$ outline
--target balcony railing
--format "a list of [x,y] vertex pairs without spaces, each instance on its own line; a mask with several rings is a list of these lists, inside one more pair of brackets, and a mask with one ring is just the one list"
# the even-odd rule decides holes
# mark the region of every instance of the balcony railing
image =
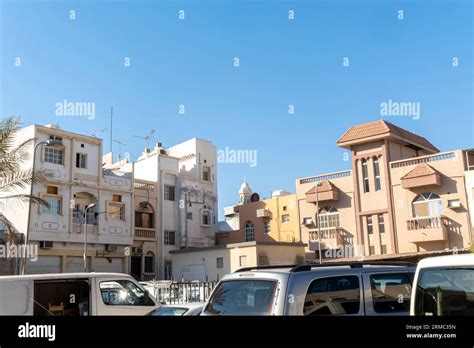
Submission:
[[135,231],[134,235],[135,239],[146,240],[155,240],[156,237],[155,230],[154,228],[149,228],[135,227],[134,231]]
[[[321,238],[321,242],[327,246],[331,246],[336,247],[336,246],[344,244],[343,229],[340,227],[331,227],[333,228],[321,229],[320,232]],[[309,241],[319,241],[318,232],[317,230],[315,231],[309,231]]]
[[434,155],[422,156],[418,157],[418,158],[402,160],[394,161],[390,163],[391,169],[396,168],[408,166],[421,164],[422,163],[426,163],[430,162],[443,160],[455,158],[457,153],[453,152],[445,152],[443,153],[438,153]]
[[444,216],[430,216],[428,217],[420,217],[409,219],[407,221],[408,238],[410,242],[415,243],[420,242],[443,241],[448,240],[448,234],[447,236],[449,220]]
[[[87,233],[90,234],[97,234],[98,232],[98,228],[97,224],[88,224],[86,225]],[[73,223],[73,229],[74,233],[81,233],[81,228],[85,228],[83,226],[81,227],[82,226],[78,223]]]
[[348,170],[344,171],[326,174],[310,177],[300,179],[300,184],[304,184],[323,181],[326,180],[338,179],[338,178],[351,176],[351,170]]

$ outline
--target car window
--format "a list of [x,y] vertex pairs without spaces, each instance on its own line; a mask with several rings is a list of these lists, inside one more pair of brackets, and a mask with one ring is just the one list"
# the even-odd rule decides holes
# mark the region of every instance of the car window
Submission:
[[304,315],[328,315],[355,314],[360,311],[360,286],[359,277],[350,275],[352,276],[342,276],[315,279],[310,285],[305,298],[304,309]]
[[183,316],[190,309],[178,307],[161,307],[153,312],[151,315],[154,316]]
[[144,290],[143,290],[130,280],[114,280],[112,281],[104,281],[100,283],[101,296],[105,305],[117,305],[140,306],[153,306],[156,304],[149,297]]
[[220,315],[267,315],[271,313],[275,289],[276,287],[276,281],[258,280],[231,280],[221,282],[209,302],[204,311],[209,314]]
[[474,315],[474,268],[462,268],[433,268],[421,270],[418,277],[418,283],[415,300],[415,315],[435,316],[450,315]]
[[410,308],[410,301],[412,285],[408,273],[387,273],[385,274],[374,274],[370,276],[371,293],[373,301],[374,311],[378,313],[403,312],[409,312]]

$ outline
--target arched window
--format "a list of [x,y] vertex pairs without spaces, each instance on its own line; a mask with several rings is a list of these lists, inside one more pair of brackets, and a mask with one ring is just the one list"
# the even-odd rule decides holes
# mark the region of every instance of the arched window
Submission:
[[415,197],[412,204],[413,208],[413,217],[437,217],[442,215],[443,208],[441,198],[437,194],[431,193],[423,193]]
[[153,208],[150,203],[146,202],[140,202],[138,208],[135,212],[135,227],[146,228],[154,228],[154,212]]
[[323,229],[327,229],[339,227],[339,213],[335,207],[331,206],[327,207],[322,207],[319,212],[319,217],[318,219],[320,224],[320,228]]
[[381,191],[381,185],[380,166],[380,162],[379,157],[374,157],[373,160],[373,165],[375,184],[375,191]]
[[361,164],[362,162],[362,169],[363,187],[363,192],[369,192],[370,190],[369,184],[368,169],[368,164],[366,159],[362,159]]
[[144,265],[145,265],[144,270],[145,273],[153,273],[154,271],[154,256],[153,252],[149,251],[145,256],[145,260]]
[[253,241],[255,240],[254,228],[254,224],[250,221],[247,221],[245,225],[245,232],[246,242]]

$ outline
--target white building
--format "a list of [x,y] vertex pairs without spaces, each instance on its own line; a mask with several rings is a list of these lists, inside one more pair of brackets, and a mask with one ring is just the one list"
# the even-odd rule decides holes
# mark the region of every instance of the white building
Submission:
[[[152,149],[146,149],[140,157],[133,163],[134,181],[134,194],[133,205],[135,210],[133,219],[134,237],[131,259],[131,273],[138,278],[143,279],[157,278],[162,279],[171,279],[173,275],[172,268],[171,251],[183,249],[211,246],[215,244],[214,226],[216,222],[217,206],[217,165],[216,149],[212,142],[194,138],[166,149],[159,143]],[[124,161],[112,165],[109,157],[104,159],[108,168],[117,168],[130,170],[131,164]]]
[[[102,165],[102,140],[92,137],[64,131],[57,127],[33,125],[19,130],[16,142],[20,143],[28,139],[34,139],[30,153],[35,155],[24,163],[24,169],[44,170],[47,175],[46,179],[33,185],[33,195],[40,197],[49,203],[49,207],[28,203],[9,202],[0,206],[2,213],[14,224],[16,231],[27,239],[29,245],[38,245],[39,256],[37,260],[27,258],[25,273],[79,272],[84,270],[84,238],[83,225],[87,233],[87,271],[108,271],[128,273],[127,247],[132,245],[132,213],[133,173],[113,170],[103,170]],[[81,223],[85,208],[92,204],[96,204],[89,209],[85,224]],[[29,194],[32,187],[28,186],[15,192]],[[61,145],[49,146],[43,143],[49,140],[55,140]]]

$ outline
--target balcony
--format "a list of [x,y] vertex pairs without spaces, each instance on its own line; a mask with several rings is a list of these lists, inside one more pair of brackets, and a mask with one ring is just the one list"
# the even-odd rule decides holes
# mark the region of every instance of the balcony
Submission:
[[[97,234],[98,232],[98,228],[97,224],[87,224],[86,227],[87,233],[90,234]],[[78,223],[73,223],[73,233],[81,233],[81,225]]]
[[135,227],[134,232],[134,239],[138,240],[149,241],[155,241],[156,237],[155,230],[154,228],[149,228]]
[[256,214],[257,218],[269,218],[271,215],[270,211],[267,209],[257,209]]
[[437,217],[420,217],[407,220],[408,240],[412,243],[428,242],[441,241],[448,241],[448,219],[442,215]]
[[[334,249],[344,244],[344,239],[342,234],[343,230],[341,227],[335,227],[333,228],[325,229],[321,229],[320,234],[321,232],[321,249]],[[316,246],[319,241],[318,236],[318,231],[309,231],[309,242],[313,245],[316,241]]]

